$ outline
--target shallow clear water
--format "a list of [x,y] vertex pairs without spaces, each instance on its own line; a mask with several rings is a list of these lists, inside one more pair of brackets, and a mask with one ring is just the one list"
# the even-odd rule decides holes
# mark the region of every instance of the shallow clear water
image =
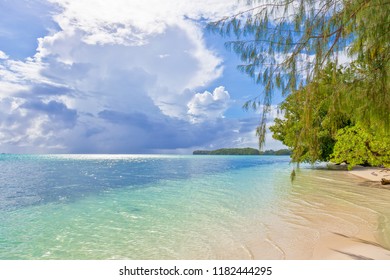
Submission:
[[[242,259],[259,258],[272,259],[295,258],[310,258],[310,250],[301,253],[302,243],[313,245],[323,230],[346,228],[342,233],[353,233],[355,224],[362,224],[374,230],[380,242],[386,244],[389,231],[388,224],[390,214],[387,207],[390,197],[390,192],[371,188],[356,188],[357,178],[346,178],[341,173],[302,169],[293,185],[290,180],[291,168],[288,157],[256,156],[184,156],[138,155],[0,155],[0,259]],[[327,214],[326,228],[319,229],[312,220]],[[366,200],[367,197],[373,197],[375,205]]]

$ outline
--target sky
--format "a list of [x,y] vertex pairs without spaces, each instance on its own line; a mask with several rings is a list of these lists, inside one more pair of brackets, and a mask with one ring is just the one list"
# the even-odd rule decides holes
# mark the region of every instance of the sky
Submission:
[[[225,49],[224,43],[227,39],[206,30],[206,23],[243,10],[246,1],[228,0],[202,0],[194,1],[172,0],[111,0],[0,0],[0,152],[13,153],[153,153],[188,154],[197,149],[215,149],[225,147],[259,147],[255,129],[260,119],[259,113],[243,111],[242,106],[244,102],[261,94],[262,88],[235,67],[241,63],[236,55]],[[268,133],[264,149],[279,149],[285,147]],[[282,100],[275,98],[275,105]]]

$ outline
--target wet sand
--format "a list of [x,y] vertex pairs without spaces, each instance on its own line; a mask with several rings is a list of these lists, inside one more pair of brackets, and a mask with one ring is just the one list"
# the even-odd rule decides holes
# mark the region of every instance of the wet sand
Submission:
[[[359,233],[353,236],[344,235],[336,232],[324,235],[319,241],[314,251],[313,258],[316,259],[345,259],[368,260],[390,260],[390,251],[380,244],[374,236],[379,234],[375,231],[371,231],[364,228],[361,228]],[[390,170],[383,168],[376,168],[356,167],[348,173],[358,177],[367,185],[364,187],[390,188],[390,186],[384,186],[379,183],[382,178],[390,179]],[[387,232],[385,238],[390,232]],[[390,207],[390,201],[388,201]]]
[[[353,259],[366,260],[390,260],[390,189],[382,188],[380,183],[381,175],[390,175],[387,170],[381,172],[382,169],[374,169],[358,168],[352,171],[318,170],[300,170],[289,192],[287,202],[279,206],[284,209],[284,213],[281,217],[283,223],[277,228],[271,229],[271,235],[278,247],[283,253],[283,259],[349,260]],[[283,212],[279,207],[278,211]]]

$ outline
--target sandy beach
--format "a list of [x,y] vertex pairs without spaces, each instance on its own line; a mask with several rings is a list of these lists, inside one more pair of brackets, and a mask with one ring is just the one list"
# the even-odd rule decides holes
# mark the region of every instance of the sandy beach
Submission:
[[[349,173],[364,179],[369,182],[381,182],[382,179],[390,179],[390,170],[389,168],[371,167],[365,167],[357,166],[352,169]],[[384,188],[389,188],[390,188],[390,185],[386,186],[387,185],[383,185]]]
[[352,171],[342,170],[338,166],[331,170],[321,169],[305,169],[297,170],[297,175],[290,187],[284,186],[279,191],[286,192],[286,196],[279,205],[274,205],[273,210],[265,217],[261,216],[261,230],[265,229],[264,233],[255,232],[252,236],[253,242],[245,243],[253,259],[319,260],[390,260],[390,189],[380,183],[382,176],[387,177],[389,170],[377,168],[357,168]]
[[[390,250],[379,243],[377,239],[380,238],[384,238],[378,236],[377,232],[360,227],[356,235],[346,235],[335,232],[329,232],[322,235],[314,249],[313,254],[313,259],[321,259],[348,260],[352,259],[359,260],[390,260]],[[346,176],[352,175],[358,177],[361,181],[361,187],[370,187],[390,189],[390,185],[381,185],[380,181],[383,178],[390,179],[390,169],[383,168],[361,167],[359,166],[350,171],[341,171],[347,173]],[[390,238],[389,233],[387,231],[387,238],[386,243]]]
[[383,247],[373,238],[373,234],[369,232],[359,233],[358,236],[349,236],[336,233],[330,233],[320,239],[313,253],[313,259],[320,260],[354,260],[390,260],[390,251]]
[[286,196],[279,205],[274,205],[273,210],[265,217],[261,217],[262,228],[265,227],[266,231],[264,237],[253,236],[258,240],[253,243],[247,244],[253,259],[319,260],[390,260],[390,189],[384,188],[380,182],[381,176],[375,176],[372,172],[386,176],[389,171],[381,169],[358,168],[351,171],[336,169],[331,170],[319,169],[303,169],[297,170],[297,175],[290,187],[284,186],[279,191],[286,192]]
[[[380,170],[368,171],[377,181],[360,177],[346,170],[332,170],[306,165],[296,171],[295,181],[290,179],[291,168],[288,157],[243,157],[142,156],[142,162],[139,155],[118,160],[110,155],[88,158],[84,155],[58,156],[5,156],[0,163],[3,181],[10,183],[1,192],[0,203],[1,238],[0,259],[208,259],[223,260],[227,259],[244,260],[250,259],[275,260],[371,259],[390,260],[390,190],[382,188],[379,179],[372,173],[388,175]],[[37,169],[42,171],[41,176],[31,176]],[[111,177],[114,172],[122,176]],[[71,179],[74,185],[66,184]]]

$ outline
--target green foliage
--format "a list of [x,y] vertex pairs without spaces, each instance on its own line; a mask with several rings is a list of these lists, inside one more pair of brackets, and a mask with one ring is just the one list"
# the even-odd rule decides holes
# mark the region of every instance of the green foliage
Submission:
[[210,152],[212,151],[202,150],[195,150],[194,152],[193,150],[193,155],[210,155]]
[[192,153],[195,155],[290,155],[291,151],[288,149],[282,149],[274,151],[274,150],[259,151],[259,150],[251,148],[225,148],[216,150],[212,151],[202,150],[197,150]]
[[271,149],[271,150],[260,151],[260,155],[291,155],[291,150],[287,149],[283,149],[277,150],[276,151]]
[[362,165],[379,166],[383,165],[390,168],[390,138],[375,135],[358,125],[355,126],[350,126],[340,129],[335,137],[337,141],[335,145],[331,160],[336,163],[342,163],[344,162],[348,164],[348,169],[352,169],[353,166],[358,165]]
[[292,153],[291,157],[293,162],[307,162],[314,163],[317,161],[328,161],[332,153],[335,142],[334,136],[338,129],[347,125],[350,123],[350,118],[347,112],[342,112],[341,107],[338,111],[334,109],[334,103],[337,98],[335,91],[335,87],[340,84],[346,76],[340,70],[337,80],[333,76],[333,64],[329,64],[314,81],[289,95],[284,102],[280,105],[280,109],[284,112],[284,119],[276,118],[275,124],[269,128],[273,133],[273,138],[281,141],[287,146],[292,147]]
[[[327,70],[333,87],[328,87],[324,90],[331,90],[326,111],[337,117],[344,114],[351,114],[353,121],[359,122],[365,128],[375,127],[376,131],[384,135],[390,135],[390,98],[389,94],[390,84],[389,78],[390,56],[390,8],[388,0],[308,0],[294,1],[290,0],[268,1],[259,1],[253,0],[247,2],[252,5],[245,11],[241,11],[231,17],[227,17],[210,24],[210,29],[230,38],[234,35],[235,39],[226,43],[227,47],[238,54],[242,62],[239,69],[253,78],[255,82],[265,86],[262,94],[243,105],[245,109],[263,109],[261,121],[256,131],[259,137],[259,144],[262,145],[265,139],[267,115],[270,110],[272,95],[278,89],[285,95],[304,90],[309,94],[304,94],[305,98],[294,101],[302,103],[306,116],[299,115],[301,122],[299,139],[308,144],[290,146],[298,148],[295,159],[312,161],[316,158],[327,158],[332,147],[328,131],[320,126],[321,112],[315,112],[310,107],[318,106],[318,99],[324,100],[322,96],[318,97],[313,96],[325,89],[316,88],[331,60],[335,65]],[[343,72],[343,82],[339,78],[340,64],[339,54],[346,51],[353,62]],[[280,130],[276,130],[287,143],[294,143],[289,131],[285,136]],[[299,128],[289,124],[288,128],[298,134]],[[325,118],[325,122],[329,121],[332,131],[338,126]],[[327,143],[324,147],[320,147],[320,143]]]
[[198,150],[193,152],[194,155],[259,155],[259,151],[257,149],[249,148],[222,148],[224,149],[220,149],[212,151]]
[[[387,133],[382,133],[374,123],[369,130],[365,125],[354,126],[353,124],[360,123],[361,112],[357,107],[353,109],[345,106],[345,102],[341,96],[347,93],[355,82],[353,74],[355,65],[337,69],[337,75],[333,75],[332,68],[335,66],[331,63],[309,84],[288,96],[280,106],[284,114],[284,119],[275,119],[275,125],[269,128],[273,133],[274,138],[281,141],[286,145],[292,148],[292,162],[300,162],[333,161],[337,163],[347,162],[350,168],[358,164],[376,166],[390,164],[390,138]],[[366,82],[361,82],[363,86]],[[367,99],[366,103],[371,103]]]

